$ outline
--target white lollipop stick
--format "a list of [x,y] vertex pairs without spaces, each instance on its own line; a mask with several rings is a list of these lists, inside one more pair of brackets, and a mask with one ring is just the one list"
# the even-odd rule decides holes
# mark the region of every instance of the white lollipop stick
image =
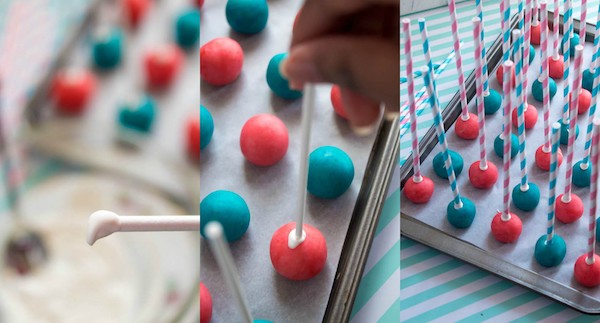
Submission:
[[223,227],[219,222],[211,221],[205,226],[205,233],[210,242],[210,246],[219,267],[227,285],[233,295],[244,318],[245,322],[252,323],[253,319],[249,309],[247,299],[241,287],[239,276],[237,272],[233,258],[223,236]]
[[303,229],[304,216],[306,204],[306,196],[308,177],[308,161],[310,144],[311,128],[311,122],[314,108],[315,94],[315,88],[314,84],[307,83],[304,88],[303,95],[302,110],[301,129],[302,139],[300,149],[300,162],[298,188],[297,215],[296,228],[290,232],[288,239],[288,246],[290,249],[294,249],[304,241],[306,237],[306,234]]
[[114,212],[103,210],[99,210],[90,215],[88,224],[87,241],[88,245],[93,245],[96,241],[109,235],[115,232],[159,231],[200,231],[200,216],[186,215],[135,216],[120,216]]

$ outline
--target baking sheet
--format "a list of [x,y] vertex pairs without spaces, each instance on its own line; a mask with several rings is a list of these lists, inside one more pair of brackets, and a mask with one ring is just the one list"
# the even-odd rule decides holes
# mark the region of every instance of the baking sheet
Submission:
[[[186,9],[195,7],[190,1],[184,0],[154,1],[137,29],[127,28],[120,17],[120,1],[104,1],[97,11],[91,28],[76,45],[63,59],[67,66],[87,67],[92,66],[90,56],[91,40],[90,36],[96,25],[123,26],[124,40],[123,61],[114,71],[100,71],[92,69],[98,80],[97,91],[82,116],[71,118],[55,115],[52,102],[46,99],[39,109],[42,113],[42,122],[25,134],[28,143],[47,153],[76,163],[114,172],[136,179],[150,186],[158,187],[167,192],[190,212],[197,212],[199,177],[198,165],[188,160],[185,148],[185,121],[190,114],[197,113],[199,105],[199,47],[186,51],[179,75],[170,87],[160,90],[146,90],[142,57],[146,51],[157,46],[174,43],[174,23],[178,15]],[[153,97],[157,105],[157,114],[151,134],[139,142],[135,148],[118,142],[117,116],[119,105],[129,99],[141,96],[146,92]]]
[[[573,187],[573,193],[581,197],[586,207],[586,211],[580,220],[572,224],[563,224],[556,220],[556,233],[562,236],[567,244],[567,254],[561,265],[553,268],[546,268],[538,265],[533,256],[534,247],[538,238],[546,233],[548,193],[548,173],[540,170],[534,164],[534,152],[543,142],[543,117],[541,104],[529,96],[528,102],[538,107],[539,117],[535,127],[528,132],[526,142],[529,180],[539,186],[541,193],[541,199],[537,208],[531,212],[523,212],[511,205],[511,211],[519,216],[523,222],[523,232],[518,241],[512,244],[503,244],[496,241],[490,233],[490,223],[497,210],[502,208],[502,174],[500,170],[499,179],[492,189],[484,191],[473,188],[468,180],[468,167],[479,158],[479,147],[477,139],[470,142],[457,138],[453,129],[446,131],[450,148],[460,153],[464,159],[464,170],[458,178],[458,185],[462,194],[470,199],[477,205],[477,215],[470,229],[456,229],[447,222],[445,208],[452,199],[452,194],[447,180],[438,178],[432,170],[431,159],[440,151],[437,145],[422,164],[423,175],[430,177],[436,185],[435,191],[430,202],[424,205],[415,205],[402,196],[402,213],[433,228],[441,231],[458,240],[459,244],[465,242],[475,247],[472,251],[481,248],[483,253],[559,283],[563,288],[556,293],[578,291],[584,294],[582,298],[570,299],[571,305],[584,310],[593,310],[584,306],[585,295],[597,300],[600,296],[598,288],[584,288],[573,280],[573,266],[576,259],[587,251],[589,188],[581,188]],[[501,169],[502,161],[493,151],[493,139],[501,132],[502,115],[500,111],[492,116],[486,116],[486,144],[489,160]],[[580,135],[576,141],[574,163],[582,159],[587,125],[587,113],[579,116]],[[551,102],[551,122],[558,120],[562,114],[562,102],[563,80],[557,83],[557,94]],[[561,145],[565,158],[557,176],[557,195],[564,191],[566,160],[566,146]],[[519,160],[517,155],[513,161],[511,167],[511,189],[520,182]],[[536,57],[529,70],[530,84],[539,74],[539,56]],[[589,66],[593,48],[591,44],[587,42],[584,53],[584,67]],[[490,87],[501,92],[494,73],[490,73]],[[513,269],[513,276],[508,271],[507,276],[521,283],[522,276]],[[533,282],[527,286],[543,292],[545,289],[543,284]],[[476,112],[475,99],[469,103],[469,111]],[[499,263],[498,267],[506,268],[503,263]],[[443,201],[436,204],[431,201]],[[516,134],[516,126],[512,130]],[[456,251],[459,255],[464,253]]]
[[[202,104],[213,114],[215,131],[210,144],[203,150],[200,164],[201,174],[201,198],[216,190],[223,189],[231,190],[241,195],[247,202],[251,213],[251,225],[242,239],[230,245],[253,316],[280,322],[320,322],[323,318],[337,265],[375,135],[360,138],[354,135],[345,121],[336,116],[332,109],[329,96],[330,85],[317,85],[316,108],[312,129],[311,151],[322,145],[340,146],[352,159],[355,167],[355,178],[349,190],[337,200],[321,200],[308,195],[306,222],[322,231],[327,240],[328,256],[326,267],[318,276],[306,282],[293,282],[282,277],[273,270],[269,256],[269,245],[272,234],[282,225],[295,219],[295,206],[300,134],[301,99],[293,101],[282,100],[272,95],[265,78],[267,65],[272,56],[287,50],[291,34],[292,23],[301,2],[269,2],[269,21],[265,30],[255,36],[243,36],[231,31],[226,21],[224,11],[225,1],[208,0],[202,9],[201,32],[201,45],[217,37],[231,37],[240,42],[245,54],[244,68],[239,79],[230,85],[218,88],[202,82],[201,87]],[[271,113],[279,117],[289,129],[290,143],[286,156],[276,165],[264,168],[246,162],[239,148],[239,137],[242,126],[250,117],[260,113]],[[201,279],[213,296],[213,322],[235,321],[241,317],[223,281],[209,248],[201,249],[202,270]]]

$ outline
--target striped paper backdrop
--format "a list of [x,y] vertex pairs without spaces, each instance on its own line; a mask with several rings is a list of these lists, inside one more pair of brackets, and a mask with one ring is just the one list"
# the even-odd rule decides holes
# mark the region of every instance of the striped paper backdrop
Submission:
[[[479,322],[483,321],[496,322],[591,322],[600,321],[600,317],[582,314],[568,307],[459,260],[406,238],[400,240],[401,258],[401,293],[400,316],[402,322]],[[413,22],[413,54],[416,68],[424,65],[420,37],[416,20],[421,17],[427,18],[433,60],[438,63],[450,53],[452,41],[448,34],[449,27],[448,8],[444,7],[408,16]],[[462,48],[465,73],[469,74],[474,68],[471,19],[475,14],[475,1],[457,4],[460,35],[464,43]],[[488,48],[500,33],[499,1],[484,1],[484,19],[486,31],[486,44]],[[437,81],[441,106],[445,107],[458,89],[456,82],[456,70],[454,62],[440,76]],[[410,134],[407,123],[401,133],[400,165],[405,162],[411,150]],[[429,107],[423,105],[418,120],[419,136],[423,136],[427,130],[433,123]],[[590,0],[588,4],[588,22],[595,24],[599,0]],[[579,18],[580,1],[574,1],[574,17]],[[418,78],[415,85],[417,92],[422,86],[422,78]],[[402,102],[406,101],[406,87],[401,87]],[[516,8],[516,1],[512,1],[512,14]],[[403,67],[401,63],[401,75],[404,75]],[[551,0],[547,7],[553,8]]]

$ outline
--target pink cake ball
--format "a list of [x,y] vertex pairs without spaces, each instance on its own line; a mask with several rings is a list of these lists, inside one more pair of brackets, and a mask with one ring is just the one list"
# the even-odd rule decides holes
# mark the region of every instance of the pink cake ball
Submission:
[[211,321],[212,315],[212,299],[211,295],[205,286],[201,281],[200,286],[200,323],[207,323]]
[[[524,110],[525,128],[526,129],[530,129],[534,127],[538,119],[538,112],[534,105],[527,104],[527,108]],[[512,112],[512,122],[513,126],[518,127],[518,110],[516,107]]]
[[563,202],[562,198],[564,194],[560,194],[556,199],[555,210],[555,215],[557,219],[563,223],[568,224],[576,221],[583,215],[584,211],[584,206],[582,201],[577,195],[572,193],[570,203]]
[[144,63],[146,79],[149,86],[158,88],[167,86],[172,83],[180,71],[183,58],[183,54],[178,47],[170,44],[166,44],[161,46],[155,47],[146,52],[144,58]]
[[481,165],[480,161],[475,161],[477,162],[472,163],[469,169],[469,179],[471,183],[475,188],[482,189],[488,189],[494,186],[498,178],[498,171],[496,166],[492,162],[488,161],[487,164],[487,169],[482,170],[480,166]]
[[434,182],[429,178],[425,176],[420,176],[422,177],[422,181],[418,183],[414,181],[414,176],[411,176],[407,181],[404,187],[403,192],[407,199],[416,204],[420,204],[428,202],[432,195],[434,191]]
[[531,24],[530,35],[530,40],[531,44],[536,45],[540,45],[541,39],[541,23],[537,22],[539,23],[536,25]]
[[494,237],[497,241],[504,243],[511,243],[516,241],[519,237],[522,231],[522,222],[518,216],[513,213],[510,213],[511,218],[507,221],[502,221],[502,212],[498,212],[494,217],[491,224],[491,230]]
[[[543,150],[543,145],[539,147],[538,148],[535,153],[535,161],[536,165],[542,170],[547,171],[551,168],[550,167],[551,151],[545,152]],[[562,152],[559,147],[557,153],[557,161],[559,167],[561,165],[563,160],[563,156]]]
[[314,277],[320,273],[325,266],[327,255],[327,247],[325,238],[319,230],[309,225],[304,224],[303,228],[306,235],[305,240],[294,249],[290,249],[288,245],[289,234],[297,227],[294,221],[286,224],[278,229],[273,235],[270,245],[270,258],[273,266],[276,271],[283,276],[291,280],[307,280]]
[[244,58],[244,54],[242,49],[238,42],[230,38],[224,37],[213,39],[201,47],[200,52],[200,64],[201,62],[200,72],[202,79],[208,83],[217,86],[225,85],[234,82],[239,76],[242,69]]
[[469,140],[476,139],[478,136],[479,130],[478,119],[477,115],[473,114],[474,113],[469,113],[469,117],[467,120],[463,120],[462,115],[456,120],[455,125],[455,131],[458,137]]
[[330,96],[331,100],[334,110],[337,114],[338,115],[344,119],[347,119],[347,117],[343,103],[341,95],[341,90],[339,86],[337,85],[333,85],[331,89],[331,93]]
[[591,265],[586,263],[587,253],[578,258],[574,266],[574,276],[577,282],[582,285],[586,287],[595,287],[600,285],[600,257],[594,253],[594,261]]
[[[501,65],[497,68],[496,73],[496,78],[500,85],[502,86],[503,84],[503,76],[504,74],[503,69],[503,65]],[[512,87],[515,87],[516,82],[515,80],[516,78],[515,69],[513,69],[512,80],[511,78],[512,83]]]
[[561,80],[563,79],[564,69],[564,64],[563,57],[562,55],[558,55],[558,59],[554,60],[554,58],[550,56],[549,63],[549,69],[548,69],[550,77],[555,80]]
[[270,166],[275,164],[281,160],[287,152],[289,140],[288,130],[284,123],[274,115],[266,114],[259,114],[249,119],[243,126],[240,137],[240,146],[242,153],[249,162],[258,166]]
[[582,88],[580,93],[579,95],[578,114],[582,114],[586,113],[589,109],[591,105],[592,97],[591,93],[587,90]]

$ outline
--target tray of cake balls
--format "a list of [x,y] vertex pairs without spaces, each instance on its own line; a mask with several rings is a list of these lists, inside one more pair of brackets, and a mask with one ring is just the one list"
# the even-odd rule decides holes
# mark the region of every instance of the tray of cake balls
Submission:
[[[204,228],[210,221],[219,221],[223,226],[252,316],[277,322],[321,322],[335,304],[343,304],[349,314],[354,295],[349,289],[335,297],[335,279],[352,274],[360,279],[359,265],[348,269],[339,263],[344,252],[349,252],[352,238],[351,220],[366,217],[365,212],[377,212],[380,195],[369,195],[365,187],[369,187],[380,167],[394,165],[393,144],[384,148],[392,156],[371,158],[380,162],[369,162],[374,142],[388,142],[378,139],[376,131],[364,137],[354,133],[346,121],[337,86],[316,84],[314,115],[311,122],[306,210],[304,217],[306,240],[293,252],[288,252],[288,236],[298,216],[297,202],[300,161],[301,130],[300,126],[304,93],[289,88],[287,80],[280,75],[279,66],[287,54],[294,19],[302,1],[229,1],[207,0],[201,10],[201,106],[200,198],[201,234],[206,239]],[[241,313],[234,302],[208,244],[203,244],[201,251],[201,322],[225,322],[241,320]],[[363,242],[355,250],[368,250],[368,242]],[[374,201],[370,208],[365,207],[367,201]],[[384,189],[387,184],[379,183],[379,188]]]
[[65,48],[48,76],[34,96],[26,111],[30,126],[26,134],[27,143],[48,154],[81,165],[126,176],[163,191],[174,200],[189,209],[192,214],[197,212],[200,111],[199,92],[199,62],[198,55],[200,12],[200,1],[185,0],[169,1],[135,0],[94,1],[88,18],[73,34],[73,38]]
[[[460,54],[476,58],[475,71],[465,80],[465,93],[469,104],[463,110],[459,92],[441,114],[434,108],[440,126],[431,129],[416,147],[420,150],[408,159],[401,171],[402,188],[402,234],[443,251],[585,312],[600,313],[600,265],[596,251],[596,203],[599,139],[594,129],[600,129],[600,121],[594,122],[598,79],[596,54],[599,31],[589,23],[582,32],[578,20],[571,22],[556,11],[549,13],[543,1],[539,13],[516,15],[507,24],[507,37],[500,36],[489,48],[487,57],[489,76],[486,92],[480,38],[481,20],[473,19],[473,37],[462,41],[473,44]],[[415,48],[413,54],[422,55],[421,48]],[[424,22],[410,26],[423,29]]]

